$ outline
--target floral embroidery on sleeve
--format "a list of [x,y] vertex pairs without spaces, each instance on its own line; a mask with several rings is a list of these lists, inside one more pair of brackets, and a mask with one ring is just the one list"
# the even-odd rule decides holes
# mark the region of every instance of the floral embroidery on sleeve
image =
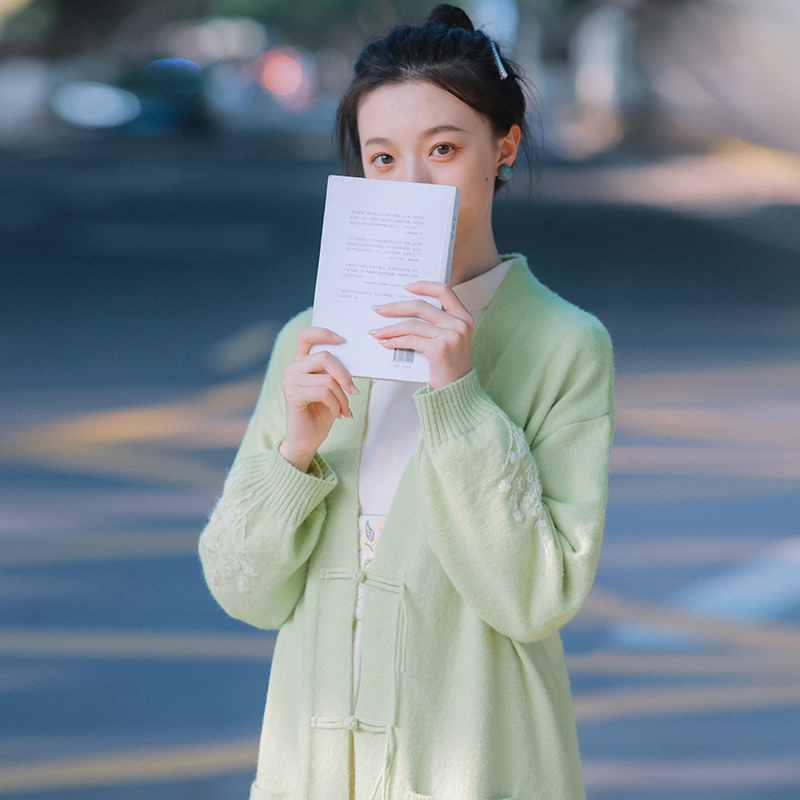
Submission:
[[239,490],[243,482],[242,464],[231,471],[226,481],[223,494],[211,515],[208,525],[201,538],[207,553],[215,556],[210,578],[213,588],[220,589],[220,581],[237,577],[237,586],[240,592],[250,592],[250,579],[257,578],[258,574],[245,547],[245,537],[248,514],[256,504],[252,492],[242,494]]
[[528,444],[521,431],[503,416],[502,418],[507,427],[509,435],[509,445],[502,469],[505,474],[508,469],[510,473],[501,480],[498,487],[501,492],[509,495],[514,505],[512,516],[516,522],[525,522],[525,511],[530,511],[547,554],[551,552],[552,538],[546,514],[541,501],[542,490],[540,480],[530,453]]

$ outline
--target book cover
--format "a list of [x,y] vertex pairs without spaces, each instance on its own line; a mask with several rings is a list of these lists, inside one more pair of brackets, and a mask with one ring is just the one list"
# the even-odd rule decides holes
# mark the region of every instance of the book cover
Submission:
[[[330,176],[328,181],[313,313],[313,325],[328,328],[345,338],[341,345],[314,345],[312,352],[328,348],[354,377],[424,382],[428,380],[429,371],[426,356],[412,350],[394,350],[384,347],[368,334],[369,330],[399,322],[403,317],[384,317],[371,310],[371,306],[419,297],[401,289],[405,285],[418,280],[449,282],[460,193],[458,187],[398,181]],[[437,303],[433,298],[424,298],[426,302]]]

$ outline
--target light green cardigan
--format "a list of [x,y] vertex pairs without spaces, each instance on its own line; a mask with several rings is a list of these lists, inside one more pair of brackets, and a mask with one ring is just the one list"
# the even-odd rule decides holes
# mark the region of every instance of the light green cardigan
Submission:
[[[206,579],[216,599],[230,615],[264,629],[280,628],[272,664],[253,800],[347,800],[349,796],[349,737],[353,730],[357,800],[578,800],[584,796],[571,700],[558,629],[577,612],[591,585],[599,555],[607,493],[607,458],[613,430],[611,343],[598,320],[555,295],[531,275],[522,256],[510,256],[515,262],[492,301],[477,319],[473,337],[473,371],[438,391],[423,387],[414,396],[421,424],[420,440],[394,497],[373,563],[365,573],[358,568],[358,469],[371,381],[355,380],[362,393],[349,401],[355,418],[337,420],[308,473],[299,472],[276,452],[286,428],[281,370],[293,359],[297,329],[311,323],[308,311],[291,321],[278,338],[260,397],[220,499],[201,538],[200,551]],[[360,690],[352,709],[353,618],[358,582],[364,585]]]

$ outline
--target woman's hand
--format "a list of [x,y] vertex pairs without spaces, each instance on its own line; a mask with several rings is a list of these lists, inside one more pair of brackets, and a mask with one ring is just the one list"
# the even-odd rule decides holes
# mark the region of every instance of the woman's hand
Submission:
[[310,347],[315,344],[339,344],[344,341],[341,337],[329,330],[317,327],[307,327],[298,331],[295,361],[284,369],[282,384],[286,407],[287,434],[280,446],[279,451],[284,458],[302,471],[307,471],[315,452],[328,435],[335,419],[344,417],[352,417],[345,391],[351,394],[359,393],[350,375],[338,360],[328,351],[321,351],[310,355]]
[[403,288],[412,293],[436,298],[442,306],[441,310],[422,299],[395,302],[373,307],[374,311],[384,316],[401,316],[414,318],[369,332],[383,346],[394,349],[409,349],[425,354],[430,366],[429,385],[434,389],[440,388],[467,374],[472,367],[471,356],[471,342],[474,319],[447,284],[429,281],[418,281]]

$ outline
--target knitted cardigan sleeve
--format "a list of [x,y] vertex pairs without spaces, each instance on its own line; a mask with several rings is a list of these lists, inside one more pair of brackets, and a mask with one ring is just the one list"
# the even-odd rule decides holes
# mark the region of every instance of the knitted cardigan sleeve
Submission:
[[[598,559],[606,505],[608,454],[613,431],[612,386],[612,357],[607,332],[599,326],[578,332],[560,345],[558,379],[551,408],[529,408],[528,419],[521,425],[515,424],[483,389],[474,369],[462,378],[440,389],[423,388],[414,395],[423,433],[415,455],[422,507],[427,517],[428,542],[457,591],[486,623],[509,638],[525,642],[544,638],[574,615],[591,587]],[[520,382],[525,383],[525,370],[520,370]]]
[[241,445],[224,485],[222,494],[200,538],[199,550],[206,581],[214,597],[228,614],[258,627],[267,629],[278,628],[286,621],[304,590],[308,560],[318,540],[326,514],[324,499],[337,483],[337,478],[323,458],[317,454],[308,473],[301,472],[278,453],[278,447],[285,433],[285,411],[281,382],[283,366],[292,360],[297,330],[304,324],[299,316],[284,328],[276,343],[260,396]]

